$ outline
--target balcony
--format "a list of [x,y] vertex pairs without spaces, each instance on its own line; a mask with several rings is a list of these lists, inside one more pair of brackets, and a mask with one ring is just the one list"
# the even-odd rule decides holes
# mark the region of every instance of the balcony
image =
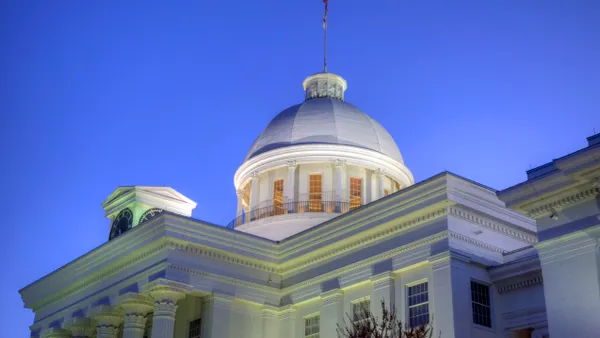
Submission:
[[362,205],[360,197],[355,197],[352,202],[347,200],[343,201],[338,200],[333,192],[325,192],[321,193],[301,195],[296,201],[281,201],[271,200],[263,202],[258,208],[253,209],[246,213],[244,213],[229,223],[226,228],[233,228],[254,221],[270,217],[290,214],[311,213],[335,213],[342,214],[359,207]]

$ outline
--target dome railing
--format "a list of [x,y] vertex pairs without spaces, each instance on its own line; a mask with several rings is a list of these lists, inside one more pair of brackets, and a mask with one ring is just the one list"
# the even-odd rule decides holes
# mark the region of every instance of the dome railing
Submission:
[[337,198],[334,192],[322,192],[302,195],[296,200],[290,200],[282,201],[272,200],[261,202],[259,207],[244,213],[236,218],[227,225],[227,228],[233,228],[254,221],[270,217],[287,215],[288,214],[313,213],[337,213],[342,214],[361,206],[362,202],[357,200],[353,201],[346,199],[341,199]]

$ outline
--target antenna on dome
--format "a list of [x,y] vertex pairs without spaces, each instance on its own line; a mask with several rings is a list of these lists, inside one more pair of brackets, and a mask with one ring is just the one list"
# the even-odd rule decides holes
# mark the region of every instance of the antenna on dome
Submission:
[[327,22],[328,4],[328,0],[322,0],[324,4],[323,29],[324,27],[324,71],[326,74],[327,70]]

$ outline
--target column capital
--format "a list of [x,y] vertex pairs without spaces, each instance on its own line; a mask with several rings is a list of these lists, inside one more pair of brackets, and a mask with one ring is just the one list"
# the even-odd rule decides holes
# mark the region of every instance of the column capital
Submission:
[[100,305],[92,308],[90,312],[92,317],[96,322],[97,326],[97,331],[98,335],[103,334],[109,335],[118,333],[119,326],[123,322],[124,318],[124,312],[119,308],[114,306]]
[[379,175],[385,175],[385,173],[386,173],[384,169],[380,168],[378,168],[374,171]]
[[144,293],[148,293],[154,300],[156,302],[162,302],[175,303],[179,300],[185,297],[185,295],[194,288],[190,285],[186,284],[162,278],[159,278],[145,285],[143,288]]
[[320,297],[323,301],[323,305],[325,306],[339,302],[343,296],[344,292],[340,289],[334,289],[321,293]]
[[297,162],[294,160],[289,160],[285,162],[287,163],[286,164],[288,168],[288,170],[296,170],[297,166]]
[[205,299],[208,302],[212,302],[213,306],[216,308],[228,310],[231,309],[231,306],[235,299],[235,297],[229,295],[217,293],[213,293]]
[[375,275],[370,278],[370,281],[373,283],[374,289],[378,289],[381,287],[385,287],[389,286],[394,283],[395,278],[395,274],[391,271],[387,271],[382,273]]
[[153,309],[153,302],[152,298],[144,294],[140,294],[132,292],[128,292],[120,296],[117,300],[120,308],[124,311],[126,315],[131,314],[141,315],[144,316]]
[[336,159],[334,162],[336,169],[340,170],[345,166],[346,162],[346,160],[340,159]]
[[240,189],[238,189],[237,191],[236,189],[236,194],[238,198],[242,198],[244,195],[244,190]]
[[292,319],[292,320],[296,318],[296,312],[297,308],[292,305],[289,305],[282,307],[280,311],[280,319],[284,320],[287,319]]
[[259,173],[256,171],[252,171],[254,172],[251,172],[250,176],[252,180],[252,181],[257,180],[258,180],[259,176]]
[[74,317],[76,318],[72,318],[65,323],[65,326],[72,332],[72,337],[77,338],[88,338],[93,336],[94,330],[94,322],[89,318]]
[[432,265],[433,271],[449,267],[452,263],[452,260],[462,261],[468,263],[471,261],[470,257],[453,251],[449,250],[435,255],[430,256],[428,260]]
[[51,328],[44,330],[42,333],[42,337],[47,338],[71,338],[72,336],[71,332],[68,330],[61,328]]

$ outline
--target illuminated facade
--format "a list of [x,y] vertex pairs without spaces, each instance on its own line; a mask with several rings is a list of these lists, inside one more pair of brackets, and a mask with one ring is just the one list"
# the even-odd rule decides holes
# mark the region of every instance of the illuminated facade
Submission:
[[304,80],[306,100],[279,113],[259,136],[233,178],[238,198],[236,218],[227,226],[217,226],[190,217],[196,204],[170,187],[120,187],[102,204],[111,223],[108,242],[19,291],[26,306],[36,313],[30,337],[181,338],[249,337],[254,338],[334,338],[337,325],[360,319],[360,310],[365,307],[380,315],[380,300],[395,306],[401,319],[412,326],[430,322],[441,337],[593,337],[600,329],[600,281],[599,216],[600,137],[594,135],[585,149],[528,172],[528,181],[499,192],[446,171],[416,184],[390,134],[373,119],[343,100],[347,81],[332,73],[319,73]]

